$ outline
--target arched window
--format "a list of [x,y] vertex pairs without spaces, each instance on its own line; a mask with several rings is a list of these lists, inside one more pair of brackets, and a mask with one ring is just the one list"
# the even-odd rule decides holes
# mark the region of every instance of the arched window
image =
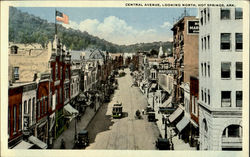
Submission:
[[222,136],[225,137],[242,137],[242,127],[239,125],[230,125],[224,129]]

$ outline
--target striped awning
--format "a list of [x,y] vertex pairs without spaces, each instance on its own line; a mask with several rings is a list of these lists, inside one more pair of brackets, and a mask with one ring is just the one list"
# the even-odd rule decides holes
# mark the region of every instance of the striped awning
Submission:
[[183,110],[181,107],[178,107],[169,117],[169,119],[168,119],[170,123],[171,123],[178,117],[182,114]]
[[185,128],[190,121],[190,118],[186,116],[185,116],[177,123],[176,127],[180,133],[184,128]]

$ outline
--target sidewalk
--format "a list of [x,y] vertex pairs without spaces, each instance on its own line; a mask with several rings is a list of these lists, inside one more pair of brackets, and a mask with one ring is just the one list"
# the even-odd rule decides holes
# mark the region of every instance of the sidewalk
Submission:
[[[60,149],[61,141],[61,139],[63,139],[65,143],[65,148],[68,149],[72,149],[74,145],[75,127],[75,119],[73,119],[70,123],[70,124],[67,130],[66,130],[55,140],[53,145],[53,149]],[[77,132],[79,132],[81,130],[86,128],[93,118],[94,117],[96,113],[94,108],[92,109],[89,107],[87,107],[83,116],[82,116],[80,121],[77,121]]]
[[[174,150],[196,150],[196,147],[190,147],[189,143],[185,143],[182,139],[179,139],[177,133],[176,136],[174,131],[172,131],[172,141],[174,145]],[[156,112],[156,119],[158,119],[158,121],[156,123],[160,132],[160,133],[163,139],[165,136],[165,124],[162,123],[162,114],[158,114],[158,112]],[[173,128],[171,127],[167,127],[167,134],[168,138],[170,138],[171,130],[173,130]]]

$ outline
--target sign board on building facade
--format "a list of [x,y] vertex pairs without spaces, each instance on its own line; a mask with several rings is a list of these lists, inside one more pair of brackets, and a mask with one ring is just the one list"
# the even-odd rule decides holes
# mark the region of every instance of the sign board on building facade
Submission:
[[188,22],[187,26],[188,34],[198,34],[199,32],[199,21],[197,20],[191,20],[189,21]]
[[177,70],[175,69],[159,69],[158,72],[158,74],[172,74],[177,75]]

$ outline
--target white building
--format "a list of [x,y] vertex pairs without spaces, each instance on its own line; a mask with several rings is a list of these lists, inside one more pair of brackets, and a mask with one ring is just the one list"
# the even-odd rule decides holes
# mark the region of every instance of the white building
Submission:
[[200,129],[199,133],[200,143],[200,150],[242,150],[242,71],[242,26],[242,9],[238,8],[203,8],[199,10],[200,22],[199,45],[199,102],[199,123]]

